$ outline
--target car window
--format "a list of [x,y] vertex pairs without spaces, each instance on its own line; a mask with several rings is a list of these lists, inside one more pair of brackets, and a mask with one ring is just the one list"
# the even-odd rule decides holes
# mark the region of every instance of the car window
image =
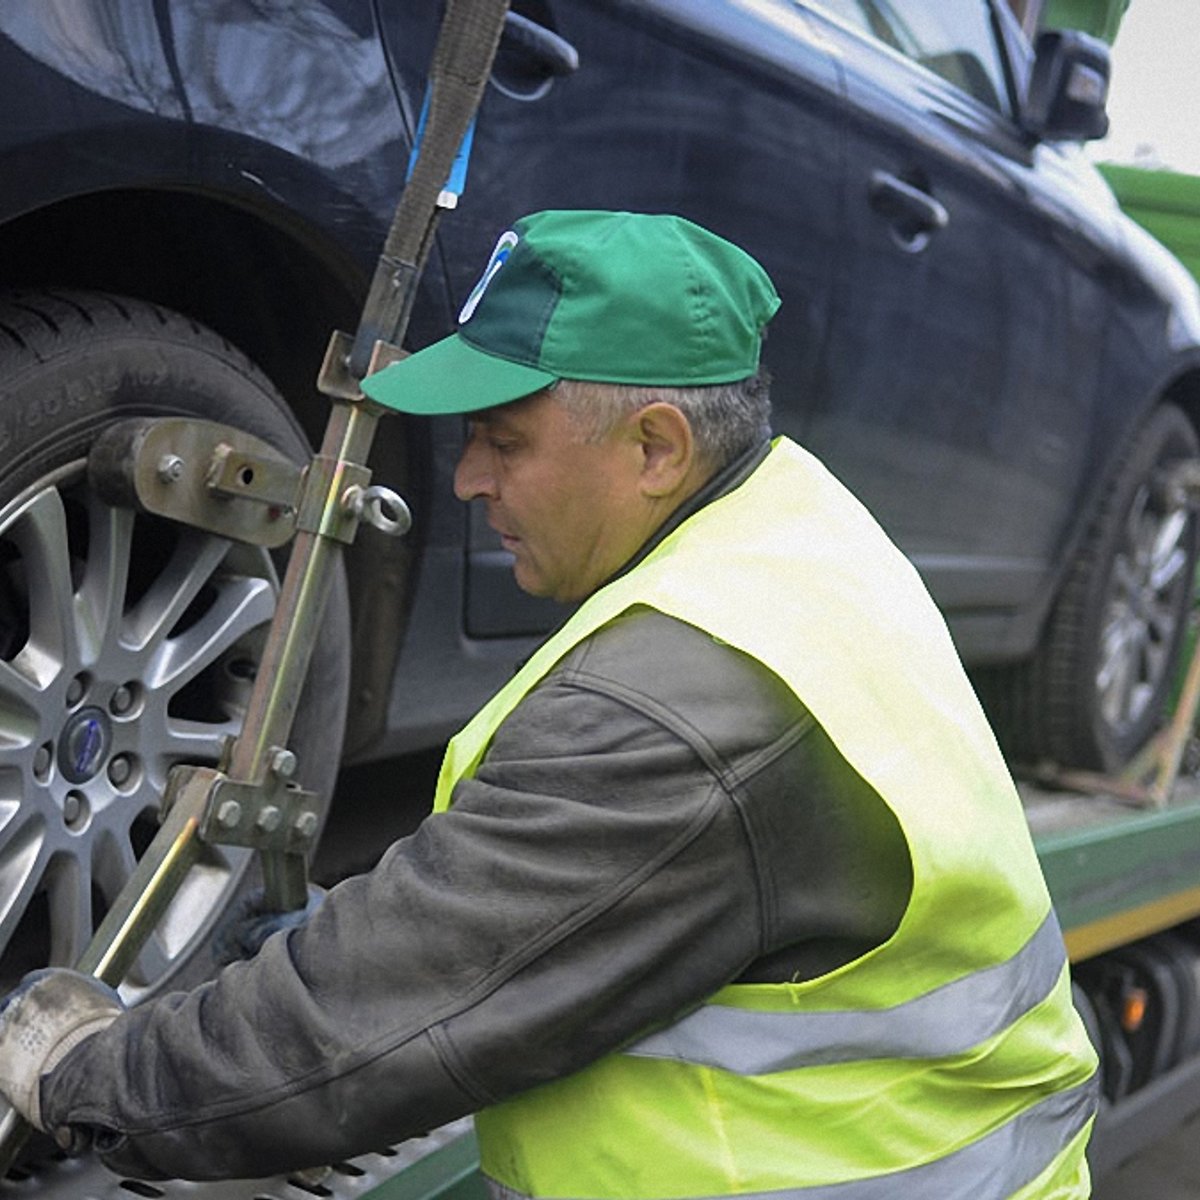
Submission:
[[819,7],[925,67],[988,106],[1009,114],[1003,65],[993,34],[992,17],[988,0],[939,0],[938,4],[924,0],[819,0]]

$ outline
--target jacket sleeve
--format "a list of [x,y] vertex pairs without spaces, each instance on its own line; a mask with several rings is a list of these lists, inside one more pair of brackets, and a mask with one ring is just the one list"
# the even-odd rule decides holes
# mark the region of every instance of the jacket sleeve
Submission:
[[[576,677],[547,680],[504,724],[476,778],[460,784],[452,811],[428,818],[414,835],[395,844],[372,872],[334,887],[306,926],[271,938],[255,960],[230,966],[208,985],[140,1006],[73,1052],[42,1084],[43,1111],[50,1126],[83,1125],[100,1129],[110,1166],[143,1177],[246,1177],[329,1162],[396,1142],[581,1066],[703,998],[734,977],[764,948],[754,859],[719,755],[710,761],[667,718],[661,702]],[[808,717],[794,707],[765,717],[781,747],[793,743]]]
[[200,1178],[256,1175],[331,1162],[404,1139],[581,1067],[703,1000],[735,978],[802,978],[832,968],[889,936],[908,896],[907,860],[894,823],[874,794],[867,795],[799,702],[762,666],[667,617],[625,617],[578,648],[505,720],[475,778],[459,783],[453,806],[392,847],[372,872],[336,886],[305,927],[271,938],[255,960],[230,967],[209,985],[136,1008],[74,1051],[43,1083],[42,1110],[51,1125],[82,1124],[101,1129],[110,1165],[131,1174]]

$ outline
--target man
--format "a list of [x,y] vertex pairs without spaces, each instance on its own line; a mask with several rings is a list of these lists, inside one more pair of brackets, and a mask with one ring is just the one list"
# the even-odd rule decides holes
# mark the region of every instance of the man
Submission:
[[125,1012],[74,972],[55,971],[23,992],[0,1029],[0,1079],[26,1115],[67,1142],[93,1139],[118,1168],[138,1175],[238,1176],[332,1161],[476,1111],[483,1167],[496,1195],[592,1198],[764,1195],[831,1197],[1085,1197],[1095,1058],[1071,1005],[1065,956],[1016,794],[937,613],[914,572],[861,507],[812,459],[786,439],[770,444],[759,341],[779,301],[764,271],[739,249],[678,217],[551,211],[526,218],[503,236],[452,337],[364,382],[368,396],[407,413],[468,413],[470,434],[454,482],[461,499],[482,498],[524,589],[579,605],[448,748],[432,817],[367,875],[339,884],[308,920],[200,989]]

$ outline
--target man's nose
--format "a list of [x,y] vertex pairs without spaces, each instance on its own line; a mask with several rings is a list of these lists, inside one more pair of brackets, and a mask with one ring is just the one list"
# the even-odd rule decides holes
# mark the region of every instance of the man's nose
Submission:
[[473,440],[469,440],[464,447],[454,473],[454,491],[457,498],[466,501],[492,495],[494,491],[494,484],[487,463],[487,457]]

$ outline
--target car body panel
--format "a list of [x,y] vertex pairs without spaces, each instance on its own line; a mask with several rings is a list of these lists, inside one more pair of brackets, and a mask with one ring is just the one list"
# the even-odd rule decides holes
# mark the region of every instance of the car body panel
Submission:
[[[1085,434],[1101,396],[1094,347],[1108,320],[1108,299],[1098,271],[1103,261],[1093,229],[1049,211],[1058,198],[1044,184],[1015,122],[879,43],[831,24],[847,76],[848,117],[845,258],[835,289],[825,385],[807,432],[807,444],[836,467],[918,566],[934,592],[958,622],[961,645],[976,610],[1019,609],[1040,601],[1085,472]],[[873,204],[872,182],[878,178],[907,180],[945,205],[948,222],[918,245],[905,243],[895,224]]]
[[[784,298],[763,355],[773,374],[777,429],[811,446],[856,490],[926,577],[969,663],[1013,661],[1031,651],[1061,575],[1129,433],[1152,403],[1198,364],[1196,288],[1169,256],[1126,221],[1077,147],[1036,142],[1021,131],[1021,99],[1033,55],[1011,18],[995,3],[997,104],[991,107],[838,17],[846,0],[515,0],[514,10],[579,52],[576,71],[507,40],[482,107],[468,187],[459,208],[444,219],[408,340],[414,348],[446,333],[499,233],[520,214],[545,207],[612,207],[681,213],[742,244],[765,263]],[[288,309],[303,298],[311,327],[327,310],[319,288],[276,274],[281,257],[305,266],[297,279],[337,281],[341,314],[362,293],[402,181],[439,17],[436,4],[333,0],[296,7],[255,0],[157,0],[153,3],[46,0],[0,6],[0,88],[7,98],[0,143],[0,269],[18,284],[110,285],[188,310],[255,352],[255,321],[271,321],[280,382],[312,429],[321,410],[287,374],[288,359],[319,359],[321,346],[289,347]],[[451,731],[563,610],[519,593],[494,535],[450,494],[461,421],[384,422],[376,461],[408,471],[417,519],[410,550],[353,549],[355,583],[382,605],[406,577],[395,625],[357,630],[373,681],[355,693],[365,731],[356,753],[371,756],[437,740]],[[917,249],[905,247],[871,191],[881,177],[931,195],[950,218]],[[112,247],[87,218],[120,210],[147,239]],[[238,214],[239,250],[223,252],[221,213]],[[278,242],[270,261],[245,252],[258,229]]]

